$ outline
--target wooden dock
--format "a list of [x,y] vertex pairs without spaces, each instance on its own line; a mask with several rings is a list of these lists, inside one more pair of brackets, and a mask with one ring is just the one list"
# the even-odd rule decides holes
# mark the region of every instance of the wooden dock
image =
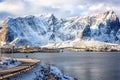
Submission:
[[0,70],[0,80],[8,79],[9,78],[20,74],[26,72],[36,66],[40,61],[39,60],[29,59],[22,59],[19,58],[15,59],[15,60],[23,62],[22,63],[22,64],[18,66],[11,68],[3,70]]

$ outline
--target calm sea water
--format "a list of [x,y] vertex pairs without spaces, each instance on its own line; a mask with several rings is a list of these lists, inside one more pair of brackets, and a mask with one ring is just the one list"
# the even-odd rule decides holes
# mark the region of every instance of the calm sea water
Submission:
[[[119,52],[109,53],[104,53],[100,52],[102,53],[97,52],[99,53],[91,52],[83,52],[85,53],[79,52],[64,52],[62,53],[36,53],[30,54],[32,53],[28,54],[18,53],[14,54],[15,57],[20,57],[25,58],[26,55],[28,55],[30,59],[31,58],[39,59],[44,62],[51,62],[49,63],[54,64],[61,69],[66,73],[70,75],[79,79],[80,80],[120,80],[120,54]],[[11,55],[9,54],[3,54],[9,56]]]

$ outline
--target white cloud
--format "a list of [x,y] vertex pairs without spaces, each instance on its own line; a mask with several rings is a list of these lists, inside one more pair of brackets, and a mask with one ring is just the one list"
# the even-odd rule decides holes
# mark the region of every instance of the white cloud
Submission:
[[23,0],[25,1],[36,5],[47,6],[58,5],[62,6],[60,5],[75,5],[82,4],[86,2],[86,0],[73,0],[75,1],[71,0],[35,0],[37,1],[33,0]]
[[88,10],[82,13],[82,15],[93,15],[97,13],[101,13],[112,10],[116,12],[115,13],[119,16],[120,16],[119,12],[120,14],[119,10],[120,12],[120,7],[119,9],[120,6],[114,6],[111,4],[97,3],[97,4],[89,6]]
[[12,0],[7,0],[1,3],[0,4],[0,11],[3,12],[7,12],[17,15],[23,14],[22,13],[24,9],[23,2],[19,1],[19,0],[16,2],[9,2]]
[[108,10],[113,10],[118,13],[119,13],[120,9],[119,8],[120,3],[119,3],[120,1],[116,0],[112,1],[113,0],[98,0],[100,1],[96,0],[5,0],[1,2],[0,3],[0,12],[7,12],[17,16],[27,15],[36,14],[47,13],[45,12],[49,13],[53,13],[59,17],[73,16],[84,15],[88,15],[96,13],[104,12]]

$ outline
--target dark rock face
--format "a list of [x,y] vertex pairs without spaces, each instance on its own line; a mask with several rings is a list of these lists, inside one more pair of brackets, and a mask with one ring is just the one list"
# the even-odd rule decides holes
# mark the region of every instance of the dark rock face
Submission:
[[60,42],[74,40],[77,38],[88,40],[90,40],[92,39],[105,42],[116,43],[120,44],[120,23],[118,18],[114,12],[113,11],[109,11],[102,14],[100,14],[90,17],[83,17],[85,18],[77,17],[65,19],[60,19],[56,18],[53,14],[48,16],[49,15],[39,16],[40,17],[33,16],[29,16],[21,18],[22,17],[14,18],[10,18],[4,21],[2,28],[1,30],[0,28],[0,41],[2,42],[9,43],[15,39],[18,38],[20,39],[19,43],[16,45],[44,45],[52,42],[52,43],[56,42],[54,43]]
[[83,36],[86,37],[91,37],[91,30],[89,25],[87,25],[83,31]]
[[[120,43],[120,41],[117,36],[120,35],[120,34],[117,34],[119,29],[120,29],[120,23],[118,18],[113,11],[112,12],[108,12],[104,13],[105,16],[103,20],[102,18],[102,22],[98,24],[97,23],[98,27],[94,29],[91,28],[91,27],[95,25],[90,25],[90,30],[88,28],[88,31],[86,31],[86,28],[84,32],[86,33],[86,32],[89,33],[90,33],[91,30],[91,34],[88,35],[87,33],[88,37],[92,39],[94,39],[100,41],[108,42],[112,43],[116,41],[119,45]],[[94,18],[89,19],[92,21],[94,21],[92,19]]]

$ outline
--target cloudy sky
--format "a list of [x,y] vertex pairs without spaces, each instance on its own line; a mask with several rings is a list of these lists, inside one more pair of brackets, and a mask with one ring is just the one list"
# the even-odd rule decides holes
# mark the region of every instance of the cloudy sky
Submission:
[[120,5],[120,1],[118,0],[0,0],[0,24],[3,20],[3,19],[7,18],[9,16],[14,17],[19,16],[32,15],[36,14],[37,15],[43,13],[52,13],[56,15],[58,17],[68,17],[84,15],[90,15],[92,14],[104,12],[109,10],[113,10],[115,11],[117,15],[119,15],[120,7],[119,9]]

